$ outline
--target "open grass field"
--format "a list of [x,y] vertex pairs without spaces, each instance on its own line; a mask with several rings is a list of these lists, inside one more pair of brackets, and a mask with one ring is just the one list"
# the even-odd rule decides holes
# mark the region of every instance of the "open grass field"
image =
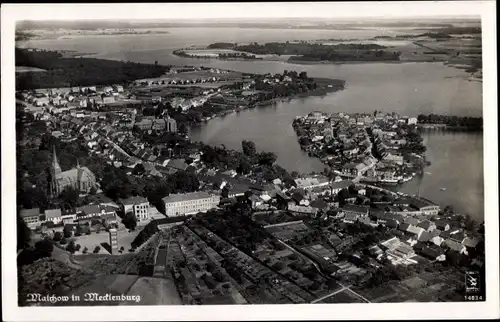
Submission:
[[140,277],[133,285],[127,293],[127,295],[137,295],[141,296],[140,305],[183,305],[173,282],[173,281],[161,278],[144,277]]

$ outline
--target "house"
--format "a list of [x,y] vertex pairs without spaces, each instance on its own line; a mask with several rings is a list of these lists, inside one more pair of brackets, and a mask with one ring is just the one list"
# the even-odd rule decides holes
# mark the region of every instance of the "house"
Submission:
[[355,223],[358,219],[359,215],[354,213],[346,213],[343,219],[343,222],[347,223],[351,223],[351,224]]
[[287,210],[293,213],[300,214],[312,215],[316,215],[318,211],[318,209],[312,207],[304,206],[291,205]]
[[393,249],[398,246],[401,242],[398,237],[393,237],[380,243],[381,248],[386,250],[390,250]]
[[329,185],[329,180],[325,178],[319,178],[311,177],[309,178],[299,178],[295,180],[295,184],[298,189],[303,189],[308,190],[319,187],[325,187]]
[[[418,238],[417,240],[424,243],[428,242],[435,236],[431,236],[433,235],[427,231],[424,231]],[[421,226],[420,228],[422,228]]]
[[478,238],[474,237],[466,237],[462,242],[462,244],[468,248],[474,249],[475,248],[476,248],[480,241]]
[[342,189],[346,189],[354,183],[350,180],[341,180],[343,181],[338,181],[330,183],[330,188],[332,196],[333,195],[337,195]]
[[426,230],[427,231],[431,231],[437,228],[433,221],[427,220],[425,220],[417,224],[417,227],[420,227]]
[[387,213],[386,216],[388,218],[394,220],[398,223],[398,225],[403,223],[405,218],[404,217],[403,215],[399,214],[391,213]]
[[388,254],[394,256],[401,258],[407,258],[415,256],[415,252],[411,246],[403,242],[400,242],[396,247],[391,250],[388,251]]
[[465,237],[464,233],[462,231],[458,231],[458,232],[453,233],[450,235],[450,239],[455,241],[459,243],[462,243],[464,241]]
[[367,207],[349,204],[345,204],[340,210],[346,214],[354,214],[358,216],[368,216],[369,208]]
[[407,223],[403,223],[398,226],[398,230],[403,231],[401,232],[406,232],[407,230],[410,226],[411,225]]
[[309,200],[305,199],[304,195],[300,192],[298,191],[296,191],[292,194],[291,199],[298,205],[308,206],[309,204]]
[[83,214],[83,218],[87,218],[98,217],[101,213],[101,208],[98,206],[100,205],[86,205],[88,206],[84,206],[80,209],[82,214]]
[[440,246],[444,240],[441,236],[435,236],[431,238],[430,241],[431,242],[437,246]]
[[248,199],[251,204],[252,208],[255,208],[261,206],[263,203],[263,199],[262,201],[260,197],[259,199],[259,196],[252,194],[252,195],[248,197]]
[[319,198],[315,200],[310,204],[311,207],[316,209],[319,210],[325,210],[329,207],[328,206],[327,202],[321,198]]
[[412,235],[418,240],[422,234],[425,230],[423,228],[411,225],[409,225],[406,231],[407,232]]
[[28,227],[28,228],[33,229],[37,228],[41,225],[40,218],[40,209],[38,208],[34,208],[32,209],[22,209],[20,212],[20,216],[24,221]]
[[61,220],[63,224],[73,224],[76,219],[77,215],[76,212],[70,211],[71,212],[62,213],[61,216]]
[[419,220],[413,217],[407,217],[404,219],[404,223],[407,224],[415,226],[417,226],[419,222]]
[[167,163],[166,167],[169,168],[177,170],[184,171],[188,168],[189,165],[186,163],[184,159],[172,159]]
[[276,197],[279,210],[280,209],[287,209],[291,206],[295,204],[294,203],[293,199],[284,194],[283,192],[279,191],[277,192],[276,193]]
[[388,219],[385,224],[388,228],[391,228],[396,229],[398,226],[398,222],[396,220],[392,219]]
[[45,216],[45,220],[53,222],[54,224],[58,224],[62,222],[62,216],[61,209],[48,209],[44,211]]
[[105,96],[107,97],[103,97],[102,100],[103,104],[110,104],[115,102],[115,100],[114,96]]
[[466,247],[462,244],[456,241],[451,239],[446,239],[441,245],[441,247],[447,248],[460,254],[467,254],[467,252]]
[[111,212],[113,213],[109,213],[101,215],[101,218],[103,222],[107,225],[110,225],[117,224],[118,220],[115,212]]
[[431,247],[426,247],[422,248],[419,252],[420,255],[430,260],[435,261],[442,261],[446,260],[446,256],[445,256],[442,248],[435,246],[434,247],[430,246]]
[[120,200],[120,209],[125,216],[128,213],[133,213],[138,221],[142,221],[146,220],[149,216],[149,209],[150,205],[148,200],[146,198],[138,196],[130,197],[126,199]]
[[436,227],[442,231],[447,231],[451,228],[449,224],[446,220],[437,220],[435,223]]

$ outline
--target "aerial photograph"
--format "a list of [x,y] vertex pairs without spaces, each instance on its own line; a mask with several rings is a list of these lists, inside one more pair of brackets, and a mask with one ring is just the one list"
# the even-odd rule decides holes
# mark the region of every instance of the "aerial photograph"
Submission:
[[245,19],[29,20],[17,21],[15,33],[15,125],[17,216],[17,301],[19,306],[60,306],[377,303],[486,301],[483,150],[482,17],[460,17],[286,18]]

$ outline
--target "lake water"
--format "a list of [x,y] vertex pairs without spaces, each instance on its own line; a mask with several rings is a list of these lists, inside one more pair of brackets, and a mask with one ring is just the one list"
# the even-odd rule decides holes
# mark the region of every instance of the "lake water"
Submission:
[[[279,73],[287,70],[306,71],[309,76],[343,79],[347,81],[347,89],[321,97],[313,97],[278,103],[274,106],[244,111],[213,120],[191,130],[191,138],[211,144],[223,144],[228,147],[240,149],[242,140],[253,140],[259,150],[274,151],[278,157],[277,162],[291,171],[307,172],[323,170],[324,165],[301,151],[291,124],[293,118],[315,110],[329,112],[371,112],[378,110],[389,112],[395,111],[402,115],[415,116],[421,113],[449,114],[465,116],[482,116],[482,83],[467,81],[468,74],[461,70],[445,66],[440,63],[411,63],[391,64],[379,63],[328,65],[307,65],[291,64],[280,61],[238,61],[200,60],[178,57],[172,54],[173,50],[194,45],[201,46],[216,42],[260,42],[327,39],[365,39],[382,35],[392,35],[412,32],[408,30],[377,29],[340,31],[336,30],[251,29],[235,28],[171,28],[169,34],[72,37],[68,39],[33,40],[23,43],[24,47],[65,50],[73,50],[85,53],[96,53],[95,57],[136,62],[181,65],[201,65],[253,73]],[[428,158],[432,163],[421,181],[412,181],[401,188],[404,192],[415,193],[420,184],[420,194],[443,205],[452,204],[457,210],[469,213],[478,220],[483,219],[483,155],[482,134],[458,133],[425,133],[425,138],[428,149]],[[447,191],[439,191],[444,186]]]

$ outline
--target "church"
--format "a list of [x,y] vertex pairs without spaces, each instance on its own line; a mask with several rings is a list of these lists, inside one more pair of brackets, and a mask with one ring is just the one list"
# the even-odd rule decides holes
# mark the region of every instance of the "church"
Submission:
[[58,196],[66,187],[71,187],[82,193],[88,193],[92,188],[96,187],[96,182],[95,175],[86,167],[81,167],[77,161],[77,167],[66,171],[62,171],[57,159],[55,148],[53,150],[53,158],[51,172],[50,192],[52,197]]

